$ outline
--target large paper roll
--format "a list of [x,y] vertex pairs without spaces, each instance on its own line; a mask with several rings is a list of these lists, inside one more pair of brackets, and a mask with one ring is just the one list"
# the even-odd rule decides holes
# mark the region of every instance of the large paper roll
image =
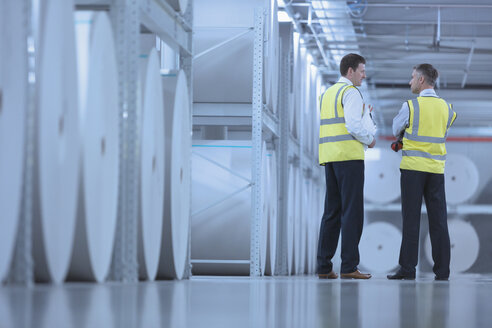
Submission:
[[400,180],[399,163],[401,159],[399,155],[390,150],[379,148],[372,149],[368,149],[366,153],[365,170],[364,195],[365,199],[375,203],[388,203],[397,199],[400,195]]
[[[193,178],[192,187],[192,216],[191,248],[191,255],[193,260],[249,260],[250,256],[251,190],[249,186],[251,176],[251,141],[201,141],[195,140],[193,148],[192,171]],[[250,271],[249,264],[222,264],[194,263],[193,268],[193,274],[248,275]]]
[[385,222],[376,222],[368,224],[364,227],[359,247],[360,253],[361,265],[370,270],[368,271],[382,273],[391,271],[397,266],[398,262],[399,251],[401,243],[401,232],[392,224]]
[[27,91],[27,62],[26,39],[27,32],[24,23],[22,1],[0,1],[0,132],[0,261],[0,281],[4,278],[8,271],[14,247],[21,204],[22,178],[24,155],[25,124]]
[[[197,260],[237,260],[248,261],[250,257],[251,205],[251,190],[249,186],[251,177],[251,141],[213,141],[195,140],[193,148],[193,155],[192,212],[196,213],[192,219],[192,259]],[[260,254],[260,269],[262,274],[271,274],[273,269],[276,247],[276,238],[271,240],[272,232],[268,229],[277,222],[270,223],[274,190],[271,181],[269,152],[263,142],[262,153],[262,203],[263,215],[260,220],[259,234]],[[193,268],[193,274],[218,275],[249,275],[250,271],[249,263],[194,263]]]
[[244,103],[252,103],[253,81],[253,64],[254,34],[253,29],[255,8],[261,8],[266,9],[267,15],[263,26],[265,36],[263,69],[264,75],[263,88],[264,100],[274,111],[277,106],[278,95],[279,53],[278,19],[276,21],[276,4],[270,1],[260,0],[233,2],[226,0],[200,0],[194,2],[194,32],[195,52],[199,54],[210,49],[243,33],[240,37],[226,43],[216,49],[196,58],[194,62],[194,102]]
[[77,37],[78,70],[79,74],[79,123],[80,139],[82,144],[80,157],[81,161],[78,210],[72,260],[69,272],[70,279],[102,282],[106,278],[111,262],[116,225],[118,189],[119,153],[119,120],[117,68],[114,41],[110,22],[107,13],[77,12],[75,16],[75,25]]
[[293,136],[300,139],[300,117],[303,107],[302,102],[303,94],[302,75],[303,59],[301,55],[301,50],[300,35],[296,32],[294,35],[293,62],[293,73],[292,77],[293,81],[293,92],[292,103],[293,103],[291,115],[294,118],[291,124],[292,128],[291,128]]
[[295,209],[296,211],[295,203],[296,199],[295,186],[295,169],[293,164],[289,164],[288,178],[288,182],[287,205],[287,217],[286,219],[287,229],[286,228],[287,235],[286,239],[287,243],[287,259],[288,273],[290,274],[294,273],[293,267],[294,261],[294,253],[295,231],[295,220],[296,216]]
[[185,73],[181,70],[176,76],[163,76],[162,81],[164,93],[165,125],[165,174],[164,181],[166,181],[164,193],[164,217],[161,254],[158,271],[158,277],[183,279],[188,256],[189,226],[190,222],[191,180],[190,158],[191,152],[191,136],[190,103]]
[[[478,256],[480,247],[480,241],[475,228],[469,223],[459,219],[453,219],[448,221],[448,225],[451,247],[451,254],[450,271],[457,273],[466,271],[474,264]],[[432,256],[432,249],[430,239],[430,235],[427,235],[425,243],[425,252],[427,260],[432,264],[434,263]]]
[[[292,134],[294,126],[293,84],[292,67],[294,52],[294,44],[295,42],[299,43],[299,34],[293,32],[293,25],[289,22],[281,22],[279,25],[279,34],[281,49],[281,59],[279,61],[281,68],[284,63],[288,64],[288,68],[283,68],[279,77],[283,81],[279,82],[279,88],[286,87],[283,91],[283,96],[286,100],[283,105],[287,111],[289,130]],[[290,79],[290,84],[285,84],[284,81],[287,81],[288,76]],[[279,97],[281,94],[279,90]]]
[[38,60],[39,74],[36,78],[39,84],[38,122],[37,131],[35,203],[33,226],[33,251],[35,278],[42,281],[62,282],[66,275],[72,250],[76,212],[79,165],[79,134],[76,49],[74,27],[73,2],[65,0],[52,0],[42,3],[40,22],[41,30],[39,44],[40,55]]
[[467,201],[477,192],[479,181],[479,173],[475,164],[467,156],[459,154],[448,154],[445,167],[445,183],[446,199],[449,204],[459,204]]
[[268,220],[268,238],[265,273],[268,275],[274,275],[277,273],[276,266],[277,240],[278,205],[278,195],[277,172],[277,165],[276,152],[273,150],[267,150],[267,159],[269,167],[269,190],[265,197],[268,199],[268,209],[269,213]]
[[315,104],[314,93],[315,89],[314,80],[313,80],[315,72],[311,71],[313,60],[312,56],[308,53],[306,48],[301,48],[301,55],[304,59],[302,71],[303,98],[302,109],[302,118],[303,124],[302,131],[303,129],[302,138],[303,146],[308,153],[312,155],[313,134],[312,125],[312,121],[314,117],[313,112],[313,108],[315,108]]
[[279,96],[279,83],[280,61],[280,46],[279,33],[278,10],[277,0],[269,0],[266,20],[267,22],[265,32],[267,42],[265,48],[265,53],[264,51],[265,59],[264,69],[265,75],[264,80],[266,84],[266,102],[275,114],[277,111]]
[[268,236],[268,228],[270,212],[269,210],[270,204],[270,191],[271,187],[270,182],[270,168],[268,160],[266,143],[267,142],[263,141],[262,146],[262,153],[261,160],[262,158],[261,176],[262,174],[261,183],[261,191],[262,213],[260,235],[260,270],[263,276],[265,274],[267,254]]
[[308,266],[308,248],[309,222],[311,218],[312,209],[311,188],[311,180],[304,178],[301,183],[301,199],[302,203],[301,208],[301,212],[299,218],[301,222],[301,253],[300,260],[301,268],[300,273],[303,274],[307,272]]
[[142,86],[142,142],[141,161],[140,204],[138,243],[139,249],[138,253],[140,278],[154,280],[157,272],[161,248],[164,202],[165,169],[164,138],[164,124],[165,126],[163,95],[159,61],[157,51],[153,48],[147,58],[142,60],[142,72],[141,76]]

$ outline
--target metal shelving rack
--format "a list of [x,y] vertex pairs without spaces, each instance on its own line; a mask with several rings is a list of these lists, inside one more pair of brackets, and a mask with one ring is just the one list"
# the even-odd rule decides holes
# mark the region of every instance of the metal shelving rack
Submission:
[[[110,12],[115,12],[112,16],[117,45],[120,88],[120,128],[122,132],[120,140],[120,177],[118,218],[114,252],[110,278],[116,281],[133,282],[138,280],[137,244],[138,197],[137,193],[139,164],[138,157],[140,149],[137,103],[137,94],[139,37],[140,25],[142,24],[173,48],[179,49],[180,62],[186,74],[190,100],[192,93],[191,83],[192,69],[192,0],[183,16],[175,12],[173,8],[163,0],[119,0],[111,3]],[[190,277],[189,264],[188,266],[185,277]]]
[[[192,16],[193,0],[189,0],[188,7],[183,15],[176,13],[172,7],[163,0],[74,0],[75,9],[86,10],[102,10],[109,11],[112,21],[116,44],[119,81],[120,119],[120,167],[117,228],[110,279],[123,282],[134,282],[138,280],[137,243],[138,187],[139,157],[140,147],[137,102],[138,60],[140,27],[141,23],[172,47],[179,49],[180,63],[188,79],[189,96],[192,100]],[[36,29],[33,8],[33,0],[24,0],[25,37],[27,46],[25,55],[28,63],[28,74],[26,78],[26,95],[27,99],[26,118],[26,133],[21,212],[11,269],[7,281],[12,284],[33,285],[32,235],[32,214],[33,188],[36,96],[35,71],[36,50],[33,42]],[[190,277],[189,265],[185,276]]]
[[[251,186],[251,208],[250,231],[250,257],[249,261],[237,260],[192,260],[192,263],[216,263],[229,264],[248,263],[250,267],[250,277],[257,277],[261,275],[260,258],[260,241],[261,219],[263,215],[263,210],[261,202],[262,192],[261,188],[262,166],[262,142],[266,141],[269,149],[275,149],[278,145],[278,139],[280,135],[280,126],[279,119],[275,113],[263,102],[263,68],[264,60],[263,56],[265,40],[264,31],[264,27],[266,11],[262,6],[255,9],[254,18],[254,29],[249,29],[226,41],[203,52],[206,53],[226,44],[251,31],[254,33],[253,65],[253,91],[251,109],[251,119],[248,117],[228,117],[230,122],[226,122],[218,116],[212,118],[200,117],[195,117],[195,123],[198,125],[202,124],[225,125],[229,124],[251,126],[252,155],[251,158],[251,180],[249,186]],[[228,107],[233,106],[237,108],[242,107],[242,105],[232,104],[227,104]]]

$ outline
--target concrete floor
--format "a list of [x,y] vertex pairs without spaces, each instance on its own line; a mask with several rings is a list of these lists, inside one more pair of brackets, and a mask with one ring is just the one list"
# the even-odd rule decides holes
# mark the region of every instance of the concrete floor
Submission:
[[10,286],[0,287],[0,328],[34,327],[38,328],[75,327],[119,327],[303,327],[427,327],[431,328],[448,327],[492,327],[492,276],[474,275],[451,276],[451,282],[435,282],[432,275],[421,276],[415,281],[388,281],[384,275],[377,275],[369,281],[319,280],[314,276],[262,278],[255,279],[224,277],[194,277],[190,280],[176,281],[143,282],[136,284],[124,284],[108,283],[99,285],[86,283],[68,283],[60,286],[40,285],[29,288]]

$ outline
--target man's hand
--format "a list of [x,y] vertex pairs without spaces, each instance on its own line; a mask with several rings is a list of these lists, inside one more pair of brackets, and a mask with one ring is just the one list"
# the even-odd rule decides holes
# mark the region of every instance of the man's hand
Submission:
[[374,148],[374,147],[376,143],[376,141],[375,136],[372,142],[368,147],[370,148]]

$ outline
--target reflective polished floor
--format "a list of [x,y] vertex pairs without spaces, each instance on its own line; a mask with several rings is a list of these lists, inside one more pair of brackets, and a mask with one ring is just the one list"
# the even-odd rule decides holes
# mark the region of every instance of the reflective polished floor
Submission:
[[119,327],[335,327],[492,327],[492,276],[476,275],[452,276],[450,282],[434,282],[432,276],[419,277],[416,281],[389,281],[382,275],[378,275],[367,281],[341,280],[318,280],[315,276],[266,278],[198,277],[183,281],[164,281],[129,284],[108,283],[104,284],[72,283],[56,286],[38,284],[31,288],[8,286],[0,287],[0,328],[91,327]]

